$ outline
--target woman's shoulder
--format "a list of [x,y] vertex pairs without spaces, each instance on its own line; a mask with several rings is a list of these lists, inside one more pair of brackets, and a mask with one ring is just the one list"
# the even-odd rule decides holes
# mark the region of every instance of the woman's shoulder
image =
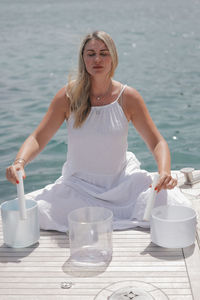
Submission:
[[54,98],[54,101],[57,102],[62,102],[66,101],[64,102],[68,101],[68,98],[67,87],[66,85],[62,87],[56,94]]
[[69,105],[70,105],[68,96],[67,95],[67,87],[65,86],[63,86],[55,95],[51,103],[51,106],[55,109],[62,110],[66,112],[70,111],[69,110]]
[[127,85],[124,91],[123,96],[123,102],[124,108],[128,116],[131,118],[131,115],[134,113],[138,112],[144,109],[145,105],[144,101],[140,93],[134,88]]
[[138,91],[134,88],[126,84],[122,84],[121,82],[113,80],[114,85],[118,91],[122,91],[123,88],[123,101],[126,101],[128,105],[129,104],[133,104],[143,99],[142,98],[142,97]]
[[123,96],[123,101],[125,101],[125,104],[129,106],[132,106],[139,105],[139,104],[144,102],[144,101],[140,93],[134,88],[127,85],[124,91]]
[[124,85],[126,86],[124,90],[124,96],[128,99],[126,100],[130,101],[136,100],[141,97],[140,93],[134,88],[128,85]]

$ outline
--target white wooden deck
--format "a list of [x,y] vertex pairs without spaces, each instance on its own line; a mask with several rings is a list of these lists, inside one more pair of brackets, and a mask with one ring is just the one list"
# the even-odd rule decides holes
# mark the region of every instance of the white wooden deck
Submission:
[[[0,299],[3,300],[31,300],[53,299],[58,300],[108,300],[114,291],[122,287],[129,285],[141,287],[150,293],[153,299],[160,300],[164,299],[177,300],[198,300],[200,296],[200,252],[199,248],[200,242],[198,234],[195,244],[185,249],[167,249],[159,247],[151,243],[150,238],[149,230],[137,229],[138,230],[115,231],[113,235],[113,258],[107,269],[85,270],[72,270],[68,262],[69,254],[69,244],[67,235],[61,233],[50,231],[41,231],[41,235],[40,242],[32,247],[21,249],[14,249],[6,247],[4,243],[0,223]],[[192,189],[187,188],[183,185],[184,177],[178,172],[180,189],[191,199],[196,210],[200,212],[200,184],[194,185]],[[61,282],[72,282],[72,287],[68,289],[61,288]]]

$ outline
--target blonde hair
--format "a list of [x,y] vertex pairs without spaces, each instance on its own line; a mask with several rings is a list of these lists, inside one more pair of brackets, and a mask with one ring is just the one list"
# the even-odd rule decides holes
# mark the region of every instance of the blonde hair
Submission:
[[70,100],[70,112],[74,113],[75,120],[74,125],[75,128],[81,127],[81,126],[86,119],[91,109],[91,104],[89,98],[90,89],[91,85],[90,76],[87,71],[85,65],[83,58],[83,55],[85,47],[88,42],[93,39],[97,39],[103,41],[107,47],[111,56],[112,64],[110,73],[110,77],[113,77],[116,68],[118,64],[118,57],[116,47],[110,35],[102,31],[95,31],[85,36],[80,46],[79,55],[78,71],[74,80],[70,77],[67,88],[67,95]]

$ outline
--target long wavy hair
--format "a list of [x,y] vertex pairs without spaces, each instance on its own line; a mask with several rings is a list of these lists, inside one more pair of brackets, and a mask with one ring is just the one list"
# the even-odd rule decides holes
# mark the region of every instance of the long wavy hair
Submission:
[[112,62],[110,73],[110,78],[113,77],[116,68],[118,64],[118,56],[115,44],[110,35],[102,31],[95,31],[85,36],[80,46],[79,55],[78,70],[76,75],[73,80],[70,76],[67,87],[67,95],[70,100],[70,113],[73,112],[75,121],[74,122],[74,127],[76,128],[80,127],[86,119],[91,109],[91,105],[89,97],[90,92],[91,84],[90,74],[87,72],[83,57],[84,50],[86,45],[89,41],[93,39],[97,39],[103,41],[107,47],[111,56]]

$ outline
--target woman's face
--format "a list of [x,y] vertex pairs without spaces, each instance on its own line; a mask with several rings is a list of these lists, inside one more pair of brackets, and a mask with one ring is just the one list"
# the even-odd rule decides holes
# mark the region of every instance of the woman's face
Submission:
[[104,42],[100,40],[96,39],[91,40],[86,43],[83,54],[83,58],[86,68],[87,72],[92,76],[103,75],[109,75],[111,70],[112,64],[112,59],[108,49]]

